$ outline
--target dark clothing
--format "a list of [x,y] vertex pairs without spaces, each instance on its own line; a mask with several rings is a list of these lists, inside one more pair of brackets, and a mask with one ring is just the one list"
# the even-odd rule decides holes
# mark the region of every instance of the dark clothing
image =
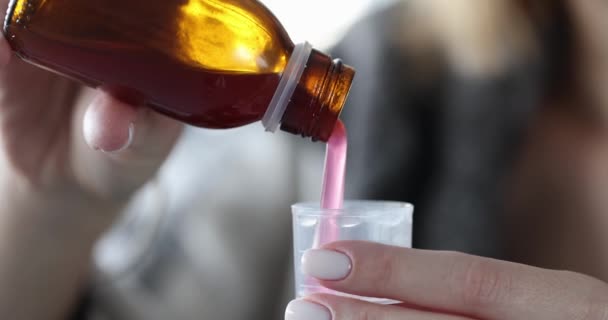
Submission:
[[343,117],[349,130],[350,146],[347,197],[407,201],[415,204],[414,246],[419,248],[455,250],[481,255],[504,258],[501,241],[500,225],[504,206],[504,181],[518,152],[527,123],[537,111],[547,68],[541,63],[542,59],[530,59],[511,66],[508,71],[493,77],[475,78],[459,76],[437,53],[433,72],[421,72],[416,58],[411,58],[399,39],[399,31],[403,26],[402,18],[405,8],[392,7],[356,25],[334,51],[334,55],[355,66],[358,72]]

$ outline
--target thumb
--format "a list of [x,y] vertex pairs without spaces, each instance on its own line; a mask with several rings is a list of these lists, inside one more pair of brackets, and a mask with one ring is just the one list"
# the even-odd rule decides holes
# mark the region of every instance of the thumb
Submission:
[[75,152],[72,159],[78,179],[95,193],[105,198],[112,198],[120,200],[130,195],[148,181],[156,172],[170,152],[181,132],[183,125],[145,107],[128,104],[99,89],[89,104],[85,104],[84,110],[76,113],[76,126],[81,125],[80,132],[84,133],[84,142],[79,134],[74,135],[75,140]]
[[[99,150],[109,153],[118,153],[124,151],[130,147],[133,141],[135,130],[135,124],[141,107],[130,105],[120,101],[105,93],[98,93],[87,109],[84,115],[83,124],[83,132],[85,140],[89,146],[95,150]],[[144,125],[141,120],[139,125]]]

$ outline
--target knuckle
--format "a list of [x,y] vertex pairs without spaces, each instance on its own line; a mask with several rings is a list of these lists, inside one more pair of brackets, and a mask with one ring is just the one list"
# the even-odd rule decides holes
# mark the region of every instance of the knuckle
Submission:
[[591,301],[584,304],[583,309],[584,310],[581,315],[580,320],[608,320],[608,307],[607,302]]
[[462,260],[463,267],[454,267],[453,277],[456,278],[453,282],[456,287],[454,289],[460,296],[464,304],[473,308],[481,308],[498,304],[505,300],[509,296],[513,286],[512,276],[507,272],[502,271],[492,260],[481,258],[475,258],[471,261],[470,257],[466,257]]
[[574,279],[578,278],[581,283],[588,283],[591,288],[586,296],[584,296],[578,304],[578,316],[575,317],[576,320],[608,320],[608,289],[606,288],[606,284],[596,279],[580,274],[568,272]]
[[372,311],[372,309],[366,308],[362,308],[359,312],[356,319],[361,320],[385,320],[385,318],[381,315],[376,312]]
[[405,270],[397,270],[394,260],[395,258],[392,254],[386,253],[379,254],[375,263],[376,267],[374,269],[369,271],[373,274],[373,280],[371,283],[373,287],[372,290],[375,292],[386,292],[390,288],[394,287],[398,278],[396,273],[399,271],[403,272]]

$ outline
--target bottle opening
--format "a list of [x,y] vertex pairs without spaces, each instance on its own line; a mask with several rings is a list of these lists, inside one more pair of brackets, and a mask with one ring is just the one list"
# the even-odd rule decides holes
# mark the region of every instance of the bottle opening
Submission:
[[327,142],[332,133],[341,112],[344,106],[355,75],[355,70],[351,67],[346,65],[339,59],[332,60],[331,57],[316,50],[313,50],[301,79],[284,113],[281,124],[281,130],[317,141]]

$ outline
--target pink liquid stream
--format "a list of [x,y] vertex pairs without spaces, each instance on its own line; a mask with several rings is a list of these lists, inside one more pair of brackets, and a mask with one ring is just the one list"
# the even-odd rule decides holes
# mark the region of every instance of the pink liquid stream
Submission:
[[[326,150],[325,167],[321,198],[321,208],[328,210],[329,214],[337,215],[338,211],[333,211],[343,209],[344,197],[347,150],[347,132],[343,123],[338,121],[330,138],[327,144]],[[319,224],[315,241],[315,246],[322,245],[339,239],[339,229],[335,219],[330,218],[328,219],[322,219]]]
[[[335,217],[343,206],[344,200],[344,189],[347,149],[347,133],[344,124],[340,121],[338,121],[330,138],[327,143],[325,163],[321,199],[321,208],[327,210],[329,217],[325,217],[319,219],[314,238],[312,248],[318,248],[323,245],[339,240],[339,228]],[[305,286],[311,289],[310,293],[318,291],[321,286],[316,279],[307,276],[304,281]]]

